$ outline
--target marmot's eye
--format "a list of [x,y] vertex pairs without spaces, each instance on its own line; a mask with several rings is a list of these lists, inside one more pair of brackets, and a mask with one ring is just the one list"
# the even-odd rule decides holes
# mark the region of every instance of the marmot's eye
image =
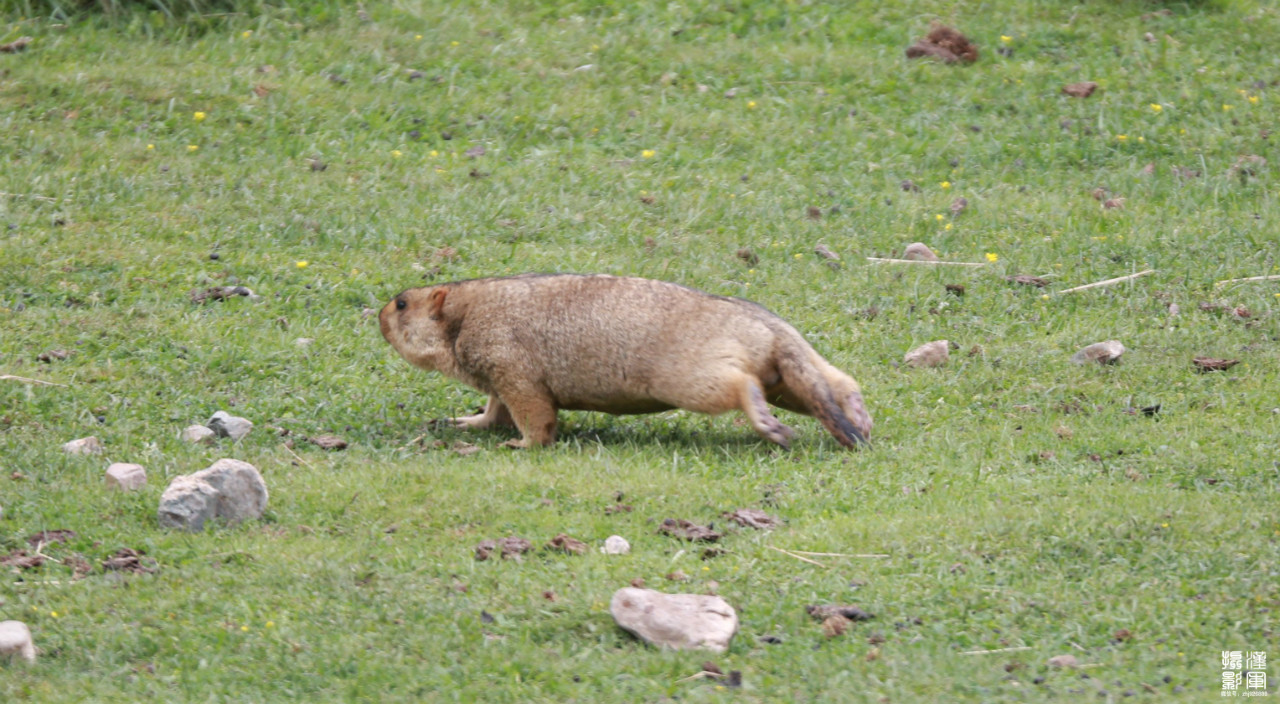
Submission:
[[406,307],[406,301],[403,299],[398,299],[396,302],[396,310],[404,310]]

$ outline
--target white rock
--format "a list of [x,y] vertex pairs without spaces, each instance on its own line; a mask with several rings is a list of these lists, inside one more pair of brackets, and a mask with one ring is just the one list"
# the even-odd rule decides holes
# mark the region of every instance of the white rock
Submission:
[[294,340],[297,347],[308,347],[314,342],[314,338],[298,338]]
[[630,551],[630,543],[624,538],[617,535],[613,535],[605,540],[604,544],[601,548],[601,552],[605,554],[614,555],[628,554]]
[[112,463],[106,471],[106,482],[109,487],[125,491],[133,491],[146,485],[147,479],[145,468],[139,464],[121,463]]
[[36,653],[29,628],[25,623],[13,620],[0,622],[0,657],[12,658],[16,655],[28,662],[34,662],[36,658]]
[[101,454],[105,449],[102,443],[94,436],[78,439],[65,443],[62,447],[63,451],[72,455],[80,455]]
[[667,594],[648,589],[624,588],[618,590],[611,599],[610,610],[619,626],[651,644],[679,649],[701,648],[724,652],[737,630],[738,620],[735,610],[719,596],[688,594]]
[[907,365],[913,367],[936,367],[945,364],[949,358],[949,340],[939,340],[924,344],[906,353],[904,360]]
[[1071,361],[1077,364],[1086,364],[1092,361],[1102,364],[1111,364],[1116,363],[1126,350],[1123,344],[1115,339],[1104,342],[1096,343],[1083,348],[1071,357]]
[[940,261],[937,256],[927,245],[917,242],[907,246],[904,252],[903,258],[908,260],[925,261]]
[[203,530],[205,522],[216,517],[232,523],[261,517],[268,500],[267,488],[258,470],[246,462],[222,458],[206,469],[193,474],[175,477],[161,497],[158,514],[161,525],[197,532]]
[[181,438],[183,441],[195,444],[197,443],[211,445],[216,442],[217,434],[209,428],[201,425],[190,425],[182,431]]
[[1072,669],[1077,668],[1079,664],[1078,660],[1074,655],[1068,654],[1054,656],[1048,659],[1047,663],[1050,667]]
[[253,428],[253,423],[245,418],[231,415],[224,411],[219,411],[214,414],[208,424],[208,428],[212,430],[220,437],[230,437],[237,442],[247,435]]

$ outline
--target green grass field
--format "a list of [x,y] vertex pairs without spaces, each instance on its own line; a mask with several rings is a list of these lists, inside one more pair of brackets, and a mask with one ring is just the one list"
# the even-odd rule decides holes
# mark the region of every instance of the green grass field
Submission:
[[[1214,286],[1223,279],[1280,274],[1276,6],[1243,0],[1162,5],[1138,2],[614,2],[371,3],[363,19],[352,5],[218,17],[191,32],[158,12],[47,22],[29,4],[4,0],[0,43],[31,35],[27,51],[0,56],[0,373],[66,385],[0,381],[0,557],[40,530],[75,530],[38,570],[0,572],[0,618],[27,621],[42,655],[34,667],[0,662],[2,701],[832,701],[871,702],[1206,701],[1221,694],[1220,650],[1268,650],[1279,659],[1280,280]],[[637,274],[758,301],[793,323],[827,358],[861,382],[876,425],[871,448],[844,452],[815,420],[779,414],[799,431],[789,453],[760,440],[737,416],[561,414],[561,440],[542,452],[499,448],[512,434],[433,430],[429,420],[471,412],[482,395],[407,366],[365,313],[411,285],[529,271]],[[661,591],[717,592],[738,609],[742,627],[727,655],[657,651],[617,629],[607,609],[611,593],[638,578]],[[224,456],[254,463],[272,491],[265,520],[191,535],[160,529],[155,507],[167,482]],[[902,52],[937,19],[965,31],[982,52],[972,66],[907,60]],[[589,543],[587,556],[538,552],[519,562],[474,560],[478,541],[517,534],[541,545],[562,531]],[[182,444],[177,433],[223,409],[258,424],[245,441],[208,448]],[[663,518],[685,518],[728,530],[719,557],[656,532]],[[877,617],[829,639],[804,606],[857,603]],[[976,268],[869,263],[917,241]],[[145,464],[151,483],[137,494],[108,493],[101,475],[111,461]],[[959,345],[942,369],[906,369],[903,353],[937,338]],[[159,565],[155,574],[105,573],[98,565],[122,546],[142,550]],[[719,516],[740,507],[764,508],[787,523],[769,534],[730,526]],[[1078,347],[1114,338],[1129,349],[1117,366],[1070,364]],[[233,283],[262,296],[193,305],[188,290]],[[66,457],[59,446],[91,434],[106,444],[104,457]],[[742,673],[742,687],[690,676],[707,660]],[[1156,273],[1116,286],[1062,295],[1058,290],[1151,268]],[[769,548],[889,556],[803,562]],[[301,439],[327,432],[351,442],[344,452],[326,453]],[[615,532],[632,541],[631,556],[603,556],[595,548]],[[1195,355],[1241,360],[1227,372],[1196,373]],[[1097,81],[1089,99],[1063,96],[1064,83]],[[1016,273],[1048,278],[1044,290],[1005,281]],[[1047,659],[1072,653],[1082,668],[1051,670]],[[820,243],[841,256],[838,270],[814,252]],[[95,569],[73,580],[77,555]]]

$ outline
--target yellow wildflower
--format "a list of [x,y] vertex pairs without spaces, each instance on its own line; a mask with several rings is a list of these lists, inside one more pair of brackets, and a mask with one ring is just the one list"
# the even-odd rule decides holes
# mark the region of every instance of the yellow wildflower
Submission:
[[1259,100],[1259,97],[1255,95],[1248,97],[1248,101],[1252,104],[1258,104]]
[[1013,37],[1006,35],[1001,35],[1000,38],[1001,42],[1007,44],[1012,43]]
[[246,39],[250,38],[252,34],[252,30],[246,30],[241,33],[242,38]]
[[998,254],[989,252],[985,254],[987,261],[994,263],[998,261],[999,257]]
[[1161,104],[1156,103],[1152,103],[1149,107],[1153,112],[1158,113],[1162,112],[1163,108]]
[[941,221],[945,219],[943,214],[937,214],[936,213],[935,218],[937,221]]
[[309,261],[301,260],[296,262],[296,266],[300,269],[305,268],[309,265]]
[[196,145],[188,145],[187,148],[189,152],[194,152],[198,150],[200,146]]
[[944,231],[949,231],[953,229],[953,227],[952,223],[947,223],[944,227]]
[[200,111],[196,111],[193,115],[193,119],[197,122],[203,121],[206,117],[206,113]]
[[940,186],[943,190],[948,189],[952,186],[951,185],[949,181],[945,181],[941,182]]
[[1223,104],[1222,107],[1223,111],[1229,111],[1233,109],[1233,106],[1229,104]]
[[643,150],[641,156],[646,159],[653,158],[656,154],[655,150],[647,149]]
[[460,45],[461,44],[457,41],[453,41],[449,44],[451,44],[451,46],[456,47]]
[[243,632],[247,632],[249,631],[249,627],[247,625],[242,625],[239,629]]
[[400,150],[396,149],[391,151],[391,155],[396,158],[400,158],[402,156],[402,152]]
[[748,101],[747,106],[750,109],[754,109],[757,105],[758,104],[754,101]]
[[423,36],[422,34],[415,34],[414,38],[416,39],[414,40],[420,40],[424,37]]
[[147,150],[154,150],[154,144],[148,144],[146,147]]
[[1127,141],[1128,138],[1127,135],[1119,134],[1121,135],[1116,135],[1116,139],[1121,142]]

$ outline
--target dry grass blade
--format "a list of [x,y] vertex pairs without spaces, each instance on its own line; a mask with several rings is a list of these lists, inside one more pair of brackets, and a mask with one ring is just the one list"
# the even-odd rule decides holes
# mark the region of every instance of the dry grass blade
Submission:
[[942,265],[955,266],[978,267],[985,266],[985,263],[961,262],[938,261],[916,260],[887,258],[871,257],[867,257],[867,261],[878,263],[907,264]]
[[12,375],[0,375],[0,380],[9,380],[35,384],[38,385],[45,385],[65,388],[69,388],[67,384],[62,384],[36,379]]
[[806,563],[814,565],[825,569],[827,566],[819,562],[786,550],[772,546],[764,546],[767,548],[783,554]]
[[1142,277],[1154,273],[1155,269],[1150,269],[1132,274],[1083,285],[1067,289],[1057,292],[1059,294],[1065,294],[1095,288],[1108,286]]

